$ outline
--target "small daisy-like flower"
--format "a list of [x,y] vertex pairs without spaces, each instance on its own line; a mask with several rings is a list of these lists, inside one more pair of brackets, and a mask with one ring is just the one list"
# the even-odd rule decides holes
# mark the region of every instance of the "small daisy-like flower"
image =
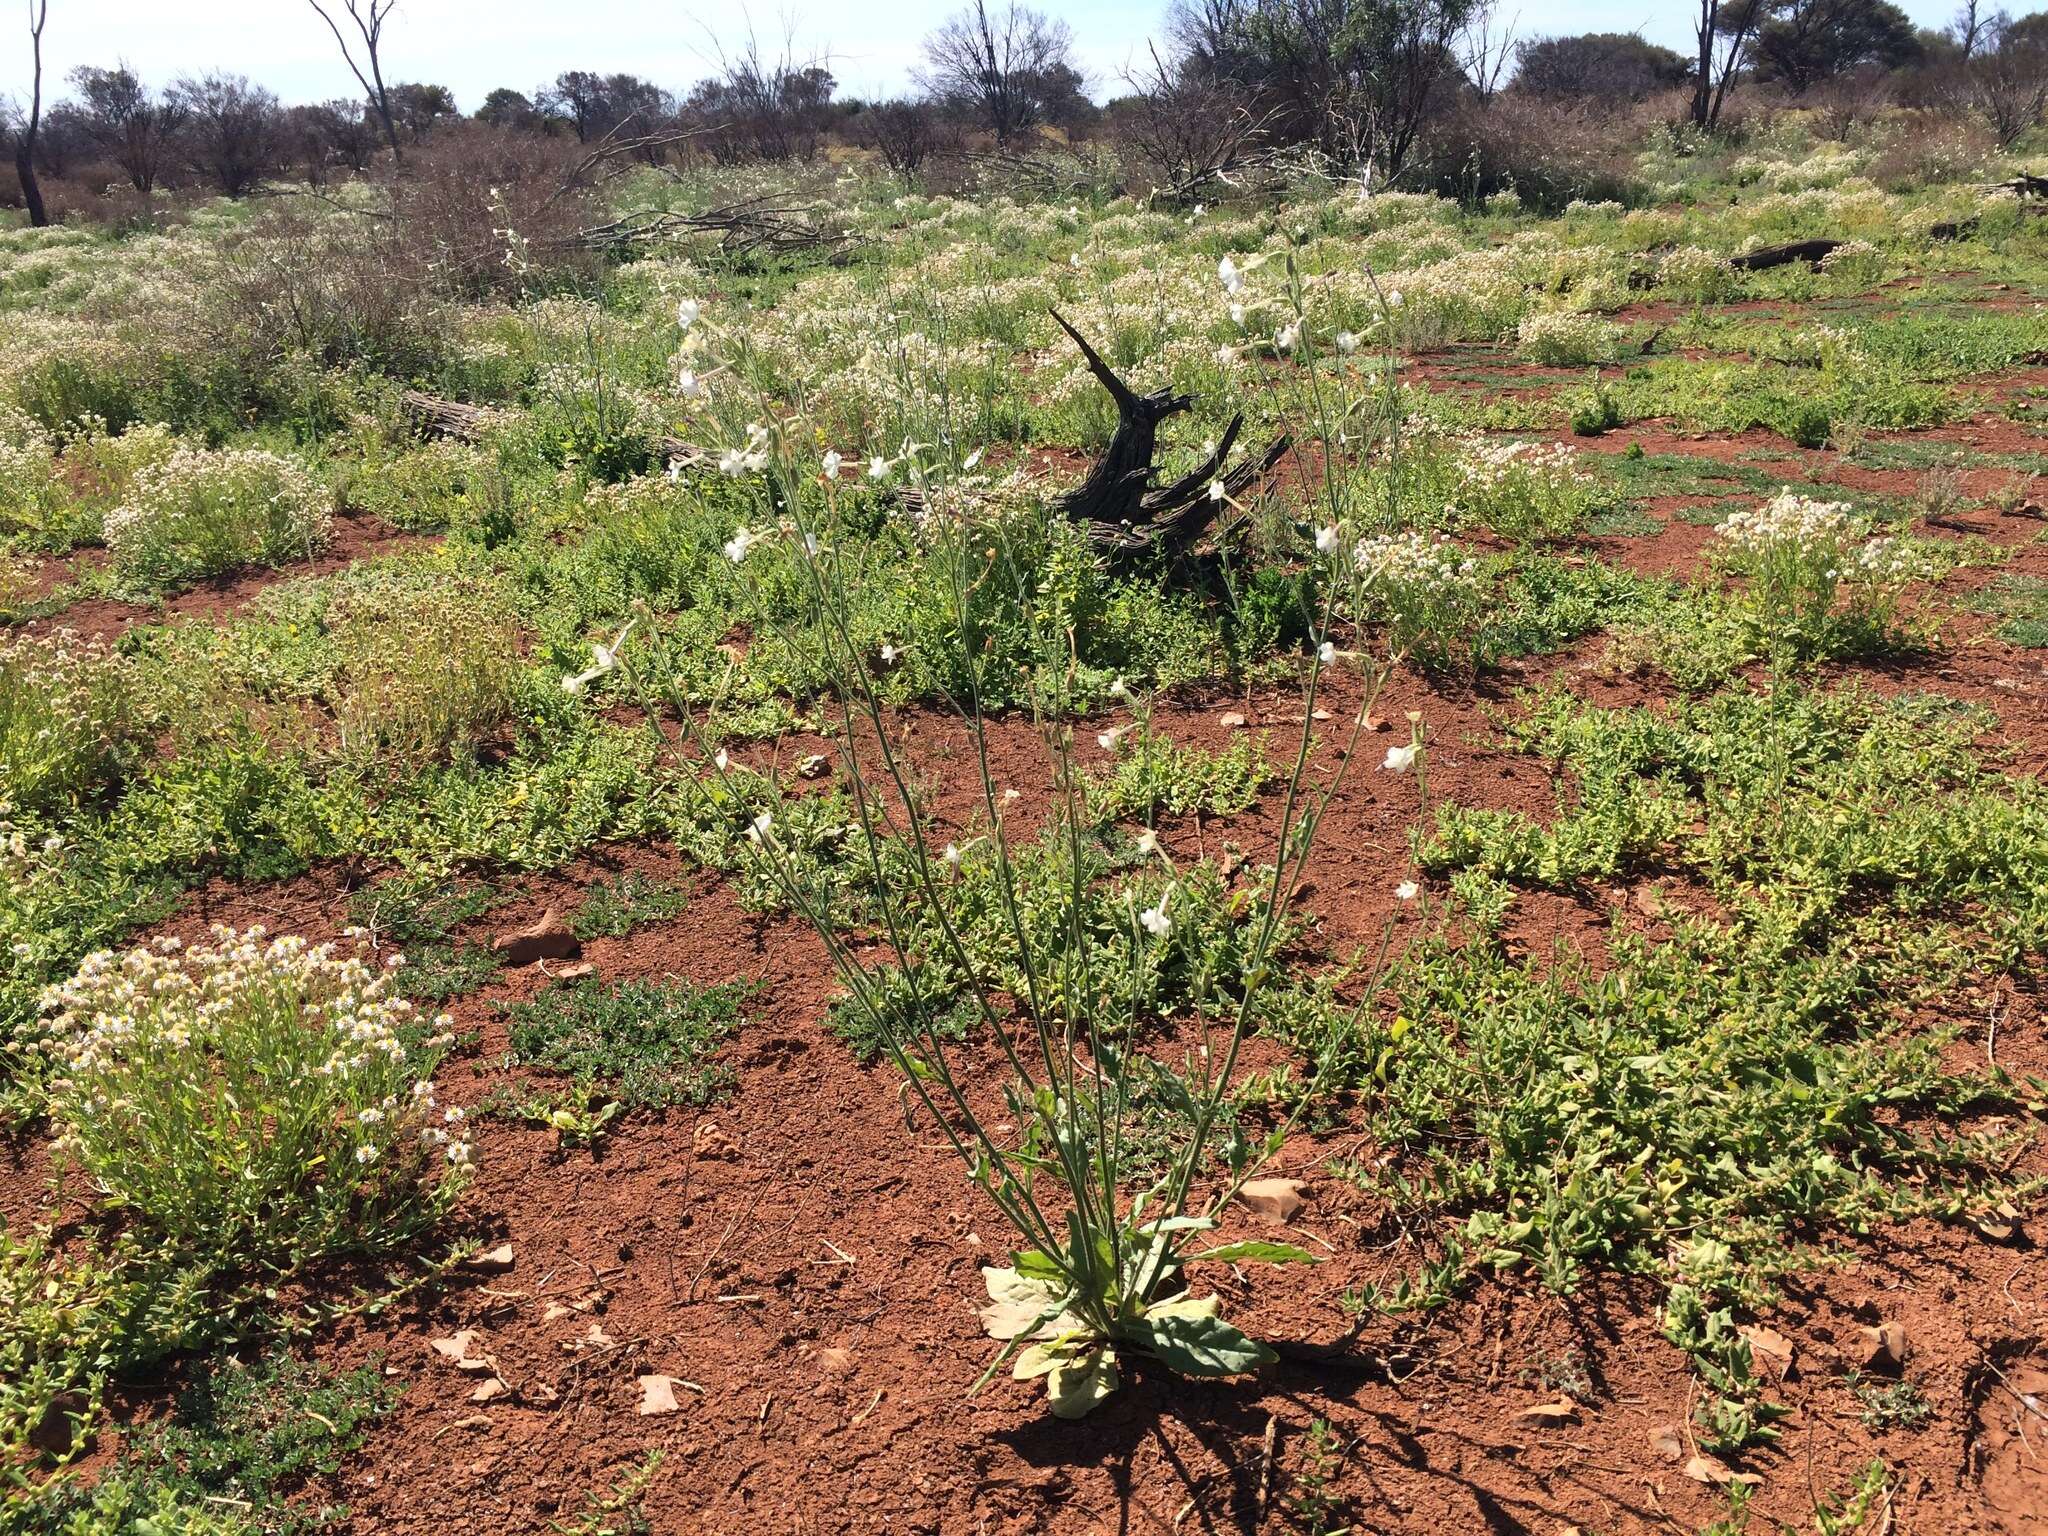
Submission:
[[356,1161],[361,1165],[367,1165],[377,1160],[380,1155],[377,1148],[371,1145],[365,1144],[357,1147],[355,1154]]

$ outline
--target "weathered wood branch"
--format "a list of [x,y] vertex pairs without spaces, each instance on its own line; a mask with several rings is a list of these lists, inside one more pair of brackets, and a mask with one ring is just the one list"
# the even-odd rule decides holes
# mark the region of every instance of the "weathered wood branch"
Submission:
[[1187,558],[1228,508],[1269,474],[1290,445],[1286,435],[1274,440],[1265,451],[1225,472],[1223,468],[1243,426],[1242,414],[1233,417],[1216,447],[1199,467],[1166,486],[1152,486],[1159,423],[1193,406],[1192,397],[1162,389],[1141,396],[1110,368],[1090,344],[1061,314],[1050,313],[1080,350],[1090,370],[1117,406],[1118,422],[1107,449],[1080,486],[1060,499],[1062,515],[1082,526],[1092,542],[1120,561],[1159,554],[1176,561]]
[[[502,413],[488,407],[444,399],[416,390],[405,390],[401,396],[401,405],[416,420],[431,431],[466,442],[476,442]],[[711,457],[703,447],[664,434],[653,441],[655,450],[667,463],[680,463],[687,469]]]
[[721,256],[736,259],[767,255],[819,254],[834,262],[848,260],[863,239],[847,230],[827,228],[810,208],[771,205],[762,200],[752,200],[694,213],[666,212],[632,215],[578,231],[574,241],[587,249],[616,250],[702,236],[715,237]]

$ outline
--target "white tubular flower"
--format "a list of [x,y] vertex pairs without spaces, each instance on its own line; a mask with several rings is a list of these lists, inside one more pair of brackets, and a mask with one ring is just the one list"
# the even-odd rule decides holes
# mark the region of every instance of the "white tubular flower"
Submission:
[[701,315],[701,304],[695,299],[685,298],[679,302],[677,310],[677,321],[680,328],[687,331],[694,325]]
[[961,468],[963,472],[970,472],[978,466],[984,455],[985,449],[978,447],[968,454],[966,458],[962,461]]
[[942,851],[942,860],[948,867],[957,869],[961,861],[962,854],[956,844],[949,842]]
[[714,756],[713,760],[715,768],[721,773],[727,772],[730,764],[729,753],[721,747]]
[[1291,322],[1281,327],[1275,334],[1274,343],[1277,352],[1291,352],[1297,347],[1300,337],[1299,322]]
[[827,450],[821,461],[821,467],[824,478],[829,481],[838,479],[844,460],[836,450]]
[[1227,490],[1222,480],[1218,479],[1211,482],[1207,490],[1208,499],[1215,503],[1223,503],[1227,498]]
[[773,822],[772,814],[764,811],[755,817],[747,829],[746,834],[749,839],[757,844],[765,844],[769,839],[772,832]]
[[1140,913],[1140,923],[1154,938],[1163,939],[1171,935],[1172,923],[1166,911],[1173,890],[1170,886],[1161,896],[1157,905]]
[[1129,695],[1128,683],[1119,675],[1111,684],[1108,691],[1111,697],[1118,699],[1126,699]]
[[897,647],[890,643],[885,642],[878,648],[878,657],[883,666],[892,666],[896,661],[900,653]]
[[1333,642],[1325,641],[1318,648],[1318,658],[1321,665],[1326,666],[1333,664],[1336,657],[1336,649]]
[[704,391],[704,382],[694,371],[686,368],[680,370],[677,379],[677,392],[686,399],[699,397]]
[[1315,546],[1318,554],[1328,554],[1337,547],[1340,537],[1340,531],[1337,526],[1331,525],[1316,529]]
[[1226,256],[1219,262],[1217,270],[1219,279],[1226,293],[1234,296],[1242,290],[1243,284],[1242,274],[1231,257]]
[[1388,291],[1385,300],[1386,307],[1391,310],[1397,310],[1403,306],[1404,300],[1402,292],[1398,289]]
[[1098,745],[1104,750],[1114,750],[1124,732],[1124,727],[1113,727],[1098,734],[1097,739]]
[[1361,340],[1355,332],[1345,330],[1337,333],[1334,339],[1335,345],[1338,351],[1343,354],[1351,354],[1356,352]]
[[1406,903],[1414,900],[1419,893],[1419,887],[1415,881],[1404,881],[1395,888],[1394,895],[1397,900]]
[[1388,748],[1382,766],[1385,770],[1399,773],[1411,770],[1417,758],[1419,749],[1413,744],[1403,746],[1393,746]]
[[1147,857],[1161,855],[1161,846],[1155,829],[1147,828],[1139,834],[1135,842],[1135,847],[1140,856]]
[[760,541],[760,537],[742,525],[733,538],[722,547],[727,559],[736,565],[744,561],[753,546]]
[[891,467],[891,461],[878,455],[870,459],[867,472],[870,479],[879,481],[887,477]]
[[1237,303],[1232,303],[1228,308],[1228,314],[1232,323],[1242,327],[1245,323],[1247,313],[1244,305]]

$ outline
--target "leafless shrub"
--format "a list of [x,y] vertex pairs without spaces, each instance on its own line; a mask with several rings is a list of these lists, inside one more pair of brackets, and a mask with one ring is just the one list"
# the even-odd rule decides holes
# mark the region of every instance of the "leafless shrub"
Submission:
[[1219,183],[1229,187],[1250,160],[1264,150],[1274,110],[1258,108],[1231,82],[1170,65],[1153,51],[1148,68],[1128,77],[1135,91],[1115,122],[1115,137],[1136,171],[1152,179],[1156,198],[1180,202],[1207,193]]
[[1472,99],[1460,104],[1430,128],[1416,151],[1416,168],[1423,181],[1448,194],[1474,202],[1511,187],[1530,205],[1555,209],[1575,199],[1626,198],[1634,189],[1633,149],[1640,140],[1629,131],[1620,115],[1584,101],[1539,97],[1508,90],[1484,105]]

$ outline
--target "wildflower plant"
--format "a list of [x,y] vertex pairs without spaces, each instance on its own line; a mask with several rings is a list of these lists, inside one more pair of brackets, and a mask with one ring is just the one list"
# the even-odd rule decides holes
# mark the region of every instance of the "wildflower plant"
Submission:
[[1512,441],[1498,442],[1474,436],[1458,445],[1456,509],[1472,524],[1513,539],[1561,538],[1575,531],[1591,508],[1596,479],[1578,466],[1578,455],[1569,445]]
[[[835,959],[848,1029],[876,1042],[906,1079],[906,1088],[1020,1239],[1009,1264],[986,1266],[985,1329],[1003,1345],[982,1380],[1008,1361],[1018,1379],[1044,1379],[1054,1414],[1079,1418],[1118,1388],[1123,1357],[1135,1352],[1180,1375],[1227,1377],[1272,1361],[1271,1350],[1221,1315],[1219,1297],[1197,1295],[1189,1270],[1204,1263],[1314,1262],[1305,1249],[1266,1240],[1212,1242],[1235,1192],[1276,1153],[1312,1094],[1267,1135],[1249,1135],[1229,1112],[1242,1045],[1276,976],[1292,903],[1323,810],[1339,784],[1311,790],[1304,776],[1323,671],[1335,663],[1335,592],[1353,588],[1340,538],[1317,541],[1331,572],[1304,683],[1303,725],[1279,795],[1276,855],[1251,888],[1229,897],[1211,870],[1177,870],[1149,827],[1137,837],[1138,867],[1124,879],[1106,877],[1098,846],[1105,820],[1082,762],[1087,737],[1112,754],[1127,726],[1085,727],[1071,629],[1040,621],[1041,573],[1014,552],[1044,546],[1044,530],[1013,545],[1005,524],[966,504],[954,515],[926,515],[905,532],[952,597],[948,628],[926,632],[919,645],[951,647],[932,675],[945,678],[977,766],[978,804],[970,839],[942,844],[880,688],[887,665],[857,628],[858,555],[833,537],[838,475],[799,459],[782,424],[731,424],[735,479],[756,489],[761,505],[724,552],[745,569],[771,544],[801,577],[810,609],[800,630],[838,714],[843,809],[806,795],[783,799],[738,767],[685,699],[676,699],[701,758],[704,810],[725,820],[752,878],[812,922]],[[998,615],[1022,615],[1038,647],[1023,675],[1024,705],[1051,762],[1051,804],[1034,838],[1014,823],[1017,789],[998,783],[989,745],[990,590],[1007,594]],[[958,1005],[962,997],[1004,1061],[1003,1121],[960,1073]],[[1177,1071],[1148,1056],[1143,1037],[1163,1023],[1169,977],[1191,969],[1202,980],[1182,992],[1196,1042]],[[1138,1155],[1140,1099],[1165,1092],[1184,1129],[1161,1165]],[[1189,958],[1184,946],[1228,901],[1235,915],[1219,925],[1230,941]],[[847,921],[849,884],[859,887],[861,926],[879,931],[882,960],[858,948]],[[1368,662],[1353,744],[1389,667]],[[837,868],[821,868],[820,816],[836,821]],[[947,471],[917,467],[928,508]],[[603,659],[644,688],[629,657],[615,648]],[[1305,315],[1296,301],[1292,346],[1306,350]],[[1059,513],[1041,503],[1022,517],[1056,523]]]
[[1432,539],[1418,531],[1376,535],[1358,541],[1350,554],[1363,594],[1366,614],[1381,620],[1387,625],[1391,652],[1434,668],[1449,667],[1473,658],[1475,638],[1486,616],[1488,587],[1476,560],[1444,534]]
[[116,570],[124,579],[148,589],[165,589],[253,564],[279,565],[311,557],[331,539],[333,495],[292,462],[264,450],[186,448],[137,472],[125,500],[105,517],[105,539]]
[[1733,513],[1718,528],[1721,566],[1746,581],[1745,599],[1764,636],[1802,656],[1839,655],[1896,642],[1900,604],[1909,583],[1929,573],[1926,564],[1896,537],[1870,537],[1867,521],[1854,516],[1848,503],[1822,502],[1784,490],[1756,510]]
[[48,812],[60,803],[86,799],[113,781],[132,752],[136,734],[132,684],[126,663],[99,642],[84,640],[71,630],[59,630],[46,635],[0,635],[0,792],[20,810]]
[[378,1251],[409,1238],[440,1216],[461,1186],[472,1156],[462,1110],[439,1106],[430,1072],[449,1039],[446,1018],[423,1022],[396,992],[396,966],[375,973],[360,957],[293,937],[216,927],[212,944],[184,948],[171,938],[121,954],[100,950],[46,996],[47,1048],[56,1062],[49,1100],[59,1155],[114,1206],[130,1210],[179,1247],[232,1263],[283,1269],[334,1254]]

